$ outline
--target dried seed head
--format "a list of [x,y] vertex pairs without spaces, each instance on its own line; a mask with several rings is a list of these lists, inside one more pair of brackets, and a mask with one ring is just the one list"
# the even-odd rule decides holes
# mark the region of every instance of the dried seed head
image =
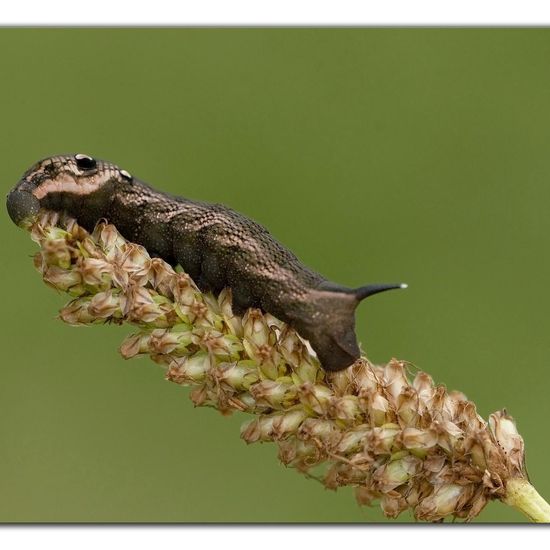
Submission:
[[362,358],[346,371],[326,374],[308,344],[293,329],[268,314],[252,308],[243,317],[233,314],[230,289],[223,290],[218,297],[202,293],[187,274],[173,270],[165,261],[151,257],[143,247],[125,241],[113,226],[99,223],[91,235],[65,216],[41,214],[29,231],[42,250],[35,256],[35,265],[49,285],[77,297],[61,310],[60,317],[69,324],[91,324],[109,321],[132,323],[139,331],[125,339],[119,351],[127,359],[144,353],[166,368],[166,379],[192,388],[190,396],[195,405],[215,407],[224,414],[239,410],[256,416],[242,426],[241,435],[246,442],[276,441],[281,462],[319,479],[332,490],[345,485],[355,486],[358,503],[371,504],[377,500],[385,514],[392,518],[409,509],[417,519],[436,521],[451,516],[469,520],[478,515],[490,498],[504,498],[508,480],[525,477],[523,441],[505,410],[491,415],[488,424],[477,414],[474,404],[459,392],[448,392],[443,385],[436,386],[429,375],[418,371],[410,382],[407,363],[394,359],[379,367]]

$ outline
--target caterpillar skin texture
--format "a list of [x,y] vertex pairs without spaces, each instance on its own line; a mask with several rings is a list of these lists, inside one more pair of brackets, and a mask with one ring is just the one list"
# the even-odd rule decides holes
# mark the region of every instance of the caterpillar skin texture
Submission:
[[240,313],[251,307],[259,308],[286,322],[311,344],[325,370],[336,371],[350,366],[361,355],[355,333],[354,309],[363,298],[382,291],[406,286],[397,284],[373,285],[352,289],[333,283],[301,264],[295,255],[275,240],[264,227],[227,207],[178,197],[158,191],[111,163],[79,154],[50,157],[39,162],[26,172],[7,197],[8,214],[17,225],[22,223],[41,209],[65,211],[90,232],[100,219],[108,219],[126,239],[144,246],[151,255],[159,256],[172,265],[180,264],[202,290],[217,294],[225,287],[231,287],[235,312]]

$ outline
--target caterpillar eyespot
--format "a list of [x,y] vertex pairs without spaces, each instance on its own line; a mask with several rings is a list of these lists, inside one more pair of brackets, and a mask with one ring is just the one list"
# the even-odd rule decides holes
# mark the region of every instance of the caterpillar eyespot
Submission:
[[120,173],[123,178],[130,181],[132,180],[132,175],[127,171],[123,169],[119,171],[121,172]]
[[96,160],[91,157],[87,155],[83,154],[76,154],[74,158],[75,158],[78,168],[85,170],[89,170],[96,167]]

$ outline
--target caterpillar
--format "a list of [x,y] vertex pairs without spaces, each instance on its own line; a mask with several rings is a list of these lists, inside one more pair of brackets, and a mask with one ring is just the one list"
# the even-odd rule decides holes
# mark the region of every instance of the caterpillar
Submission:
[[90,232],[99,220],[106,219],[128,240],[143,245],[152,256],[157,256],[174,266],[178,264],[191,276],[201,291],[217,294],[225,287],[231,288],[235,312],[242,313],[248,308],[258,308],[286,322],[311,344],[324,370],[337,371],[352,365],[360,356],[355,330],[355,308],[366,297],[388,290],[407,287],[403,284],[378,284],[350,288],[331,282],[302,264],[294,254],[275,239],[266,228],[224,205],[191,200],[158,191],[114,164],[82,154],[49,157],[40,161],[27,171],[7,196],[7,210],[14,223],[20,225],[43,209],[67,213]]

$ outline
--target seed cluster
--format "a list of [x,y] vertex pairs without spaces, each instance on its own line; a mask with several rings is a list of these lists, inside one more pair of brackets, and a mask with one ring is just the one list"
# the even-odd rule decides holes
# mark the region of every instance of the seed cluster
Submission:
[[253,414],[253,418],[242,426],[241,437],[248,443],[270,440],[278,445],[280,461],[334,489],[347,485],[354,486],[359,504],[378,502],[386,515],[393,518],[409,508],[419,520],[436,521],[452,516],[469,520],[478,515],[490,498],[504,498],[508,480],[525,477],[523,441],[505,410],[492,414],[487,424],[477,413],[475,405],[460,393],[435,384],[429,375],[395,359],[380,367],[363,358],[346,370],[335,373],[324,373],[309,345],[291,328],[270,315],[251,308],[242,318],[232,312],[230,290],[225,290],[217,297],[202,293],[187,274],[176,271],[160,258],[151,258],[144,248],[123,239],[114,226],[100,223],[90,235],[73,220],[51,213],[42,213],[30,228],[32,238],[41,246],[34,260],[46,283],[74,297],[60,312],[61,319],[70,324],[131,323],[138,331],[126,338],[120,349],[124,358],[146,354],[166,369],[166,378],[175,383],[192,387],[191,398],[197,406],[213,406],[226,415],[235,410]]

